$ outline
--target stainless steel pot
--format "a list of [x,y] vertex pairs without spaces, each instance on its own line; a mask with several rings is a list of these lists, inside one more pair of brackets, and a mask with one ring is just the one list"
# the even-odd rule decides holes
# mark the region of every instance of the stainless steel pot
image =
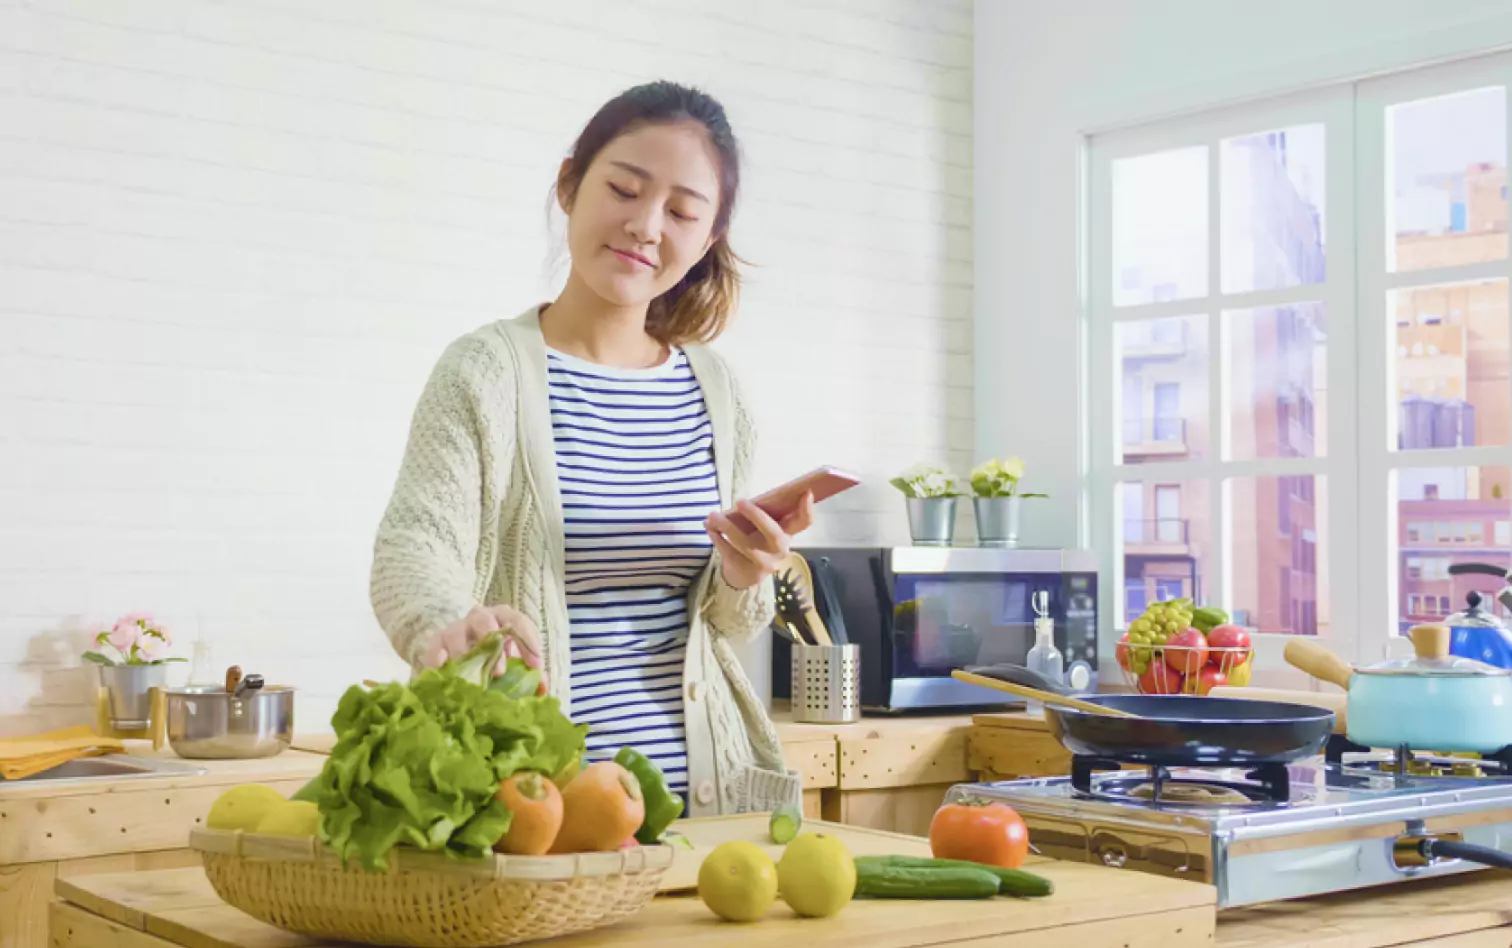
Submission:
[[293,741],[294,688],[273,686],[232,693],[220,686],[207,685],[165,689],[168,743],[179,756],[194,759],[237,759],[271,757],[281,753]]

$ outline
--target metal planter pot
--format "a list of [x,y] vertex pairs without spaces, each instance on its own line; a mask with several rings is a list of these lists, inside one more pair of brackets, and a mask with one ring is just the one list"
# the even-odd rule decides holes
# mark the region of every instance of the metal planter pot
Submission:
[[132,730],[148,727],[150,720],[150,688],[163,686],[166,680],[167,666],[162,664],[100,666],[99,670],[101,685],[107,689],[111,724],[117,730]]
[[1012,547],[1018,545],[1021,497],[1016,496],[990,497],[973,497],[978,545],[985,547]]
[[956,516],[956,497],[916,498],[906,498],[911,538],[914,544],[920,546],[951,546]]

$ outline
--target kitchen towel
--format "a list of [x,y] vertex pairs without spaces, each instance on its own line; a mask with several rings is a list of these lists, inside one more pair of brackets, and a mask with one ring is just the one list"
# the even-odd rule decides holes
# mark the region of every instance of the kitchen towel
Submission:
[[74,759],[123,752],[125,748],[121,740],[102,736],[89,726],[76,726],[42,734],[18,738],[0,739],[0,776],[7,780],[21,779],[60,765]]

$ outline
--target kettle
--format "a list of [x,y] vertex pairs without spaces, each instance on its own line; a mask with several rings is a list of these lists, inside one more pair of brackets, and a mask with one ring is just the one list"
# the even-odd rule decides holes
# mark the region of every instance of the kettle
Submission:
[[[1450,651],[1452,655],[1475,659],[1501,668],[1512,668],[1512,633],[1502,621],[1487,608],[1483,607],[1484,598],[1479,592],[1472,590],[1466,596],[1467,609],[1451,616],[1444,622],[1451,627]],[[1505,582],[1512,581],[1512,574],[1498,566],[1476,563],[1456,563],[1449,566],[1449,575],[1479,574],[1498,577]],[[1512,585],[1506,585],[1496,595],[1496,600],[1512,611]]]

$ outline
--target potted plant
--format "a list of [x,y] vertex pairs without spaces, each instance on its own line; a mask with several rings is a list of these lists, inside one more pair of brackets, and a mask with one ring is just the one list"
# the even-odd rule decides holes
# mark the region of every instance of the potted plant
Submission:
[[989,459],[971,470],[970,479],[979,546],[1004,547],[1015,546],[1018,542],[1021,498],[1041,498],[1049,495],[1038,493],[1021,493],[1019,483],[1025,472],[1024,462],[1018,456],[1005,459]]
[[890,481],[906,498],[911,537],[914,544],[925,546],[949,546],[952,542],[955,520],[956,500],[962,494],[955,476],[935,465],[920,464]]
[[112,725],[121,731],[149,726],[150,688],[164,686],[168,663],[185,661],[166,654],[173,641],[170,633],[149,614],[133,613],[120,618],[110,630],[101,631],[94,637],[97,648],[109,647],[116,657],[94,650],[85,652],[83,658],[99,666],[101,684],[108,692]]

